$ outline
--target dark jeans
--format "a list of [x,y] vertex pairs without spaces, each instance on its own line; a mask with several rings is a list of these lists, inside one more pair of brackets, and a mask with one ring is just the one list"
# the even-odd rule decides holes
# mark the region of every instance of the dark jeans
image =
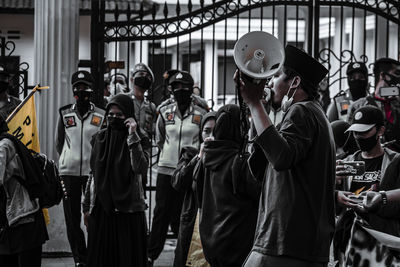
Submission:
[[9,267],[39,267],[41,266],[41,262],[42,246],[38,246],[38,247],[25,251],[16,254],[6,255],[0,255],[0,266]]
[[172,176],[163,174],[157,174],[156,191],[156,198],[151,230],[148,249],[148,257],[154,260],[158,258],[164,247],[169,225],[171,222],[174,233],[178,233],[179,229],[179,224],[180,210],[181,212],[183,198],[181,193],[177,192],[171,185],[171,180]]
[[80,226],[81,222],[81,198],[85,190],[86,184],[88,177],[86,176],[62,176],[68,196],[67,199],[63,199],[64,212],[68,239],[74,259],[75,263],[86,263],[87,251],[84,233],[83,232]]

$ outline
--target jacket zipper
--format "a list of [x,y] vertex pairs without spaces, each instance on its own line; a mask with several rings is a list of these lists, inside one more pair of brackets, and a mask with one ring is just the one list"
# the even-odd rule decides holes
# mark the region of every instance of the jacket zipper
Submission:
[[[178,151],[178,155],[180,154],[181,146],[181,136],[182,132],[183,120],[184,118],[182,117],[180,126],[179,139]],[[179,156],[178,157],[179,159]]]
[[83,132],[84,120],[83,118],[81,125],[81,138],[80,153],[80,176],[82,176],[82,163],[83,147]]

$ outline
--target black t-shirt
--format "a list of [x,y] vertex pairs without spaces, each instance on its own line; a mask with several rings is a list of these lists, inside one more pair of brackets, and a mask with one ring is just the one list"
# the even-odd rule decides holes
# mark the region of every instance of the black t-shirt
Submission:
[[378,191],[378,187],[381,180],[381,167],[383,159],[383,155],[375,158],[370,159],[366,159],[362,157],[361,153],[358,153],[355,158],[355,160],[360,161],[365,161],[365,173],[362,175],[353,177],[350,189],[351,192],[357,193],[357,194],[370,189],[373,191]]

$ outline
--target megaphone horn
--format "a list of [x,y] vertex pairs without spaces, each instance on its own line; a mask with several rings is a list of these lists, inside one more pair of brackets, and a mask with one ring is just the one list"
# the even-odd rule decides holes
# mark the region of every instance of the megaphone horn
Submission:
[[281,69],[285,58],[284,47],[277,38],[267,32],[259,31],[253,31],[255,32],[250,32],[242,36],[236,43],[234,47],[234,60],[237,66],[242,73],[253,79],[253,82],[257,83],[257,81],[271,77]]

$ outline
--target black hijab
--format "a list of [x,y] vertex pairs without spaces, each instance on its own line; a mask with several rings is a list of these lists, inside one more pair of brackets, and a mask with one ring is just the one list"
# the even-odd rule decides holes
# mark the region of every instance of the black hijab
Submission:
[[[134,190],[136,190],[134,183],[134,174],[131,165],[130,154],[127,142],[128,129],[120,130],[111,128],[109,125],[107,128],[102,130],[94,137],[94,141],[91,158],[91,162],[97,193],[97,197],[106,212],[111,212],[115,209],[122,211],[127,211],[131,207],[134,200]],[[134,104],[131,98],[126,95],[120,94],[113,97],[108,104],[106,110],[106,116],[111,106],[116,105],[122,111],[126,118],[134,117]]]
[[240,109],[238,106],[231,104],[222,107],[217,111],[216,118],[216,123],[213,130],[214,141],[210,141],[206,142],[204,146],[205,156],[205,160],[204,160],[206,167],[213,169],[218,169],[220,165],[225,163],[229,158],[235,155],[238,155],[240,151],[241,140],[242,140],[240,133]]
[[216,140],[220,140],[231,141],[240,145],[242,140],[241,136],[240,127],[240,109],[237,105],[229,104],[222,107],[217,111],[216,118],[216,122],[215,126],[213,130],[213,135]]
[[[241,191],[246,186],[244,186],[246,174],[245,167],[246,165],[247,155],[241,155],[240,146],[241,148],[243,137],[242,139],[240,127],[241,126],[240,115],[240,110],[239,106],[233,104],[229,104],[222,107],[217,111],[216,118],[216,123],[213,131],[214,141],[205,142],[204,150],[205,154],[204,159],[204,166],[212,170],[218,170],[225,169],[225,175],[230,175],[232,180],[233,192],[235,194]],[[228,162],[232,163],[228,166],[225,164]]]

